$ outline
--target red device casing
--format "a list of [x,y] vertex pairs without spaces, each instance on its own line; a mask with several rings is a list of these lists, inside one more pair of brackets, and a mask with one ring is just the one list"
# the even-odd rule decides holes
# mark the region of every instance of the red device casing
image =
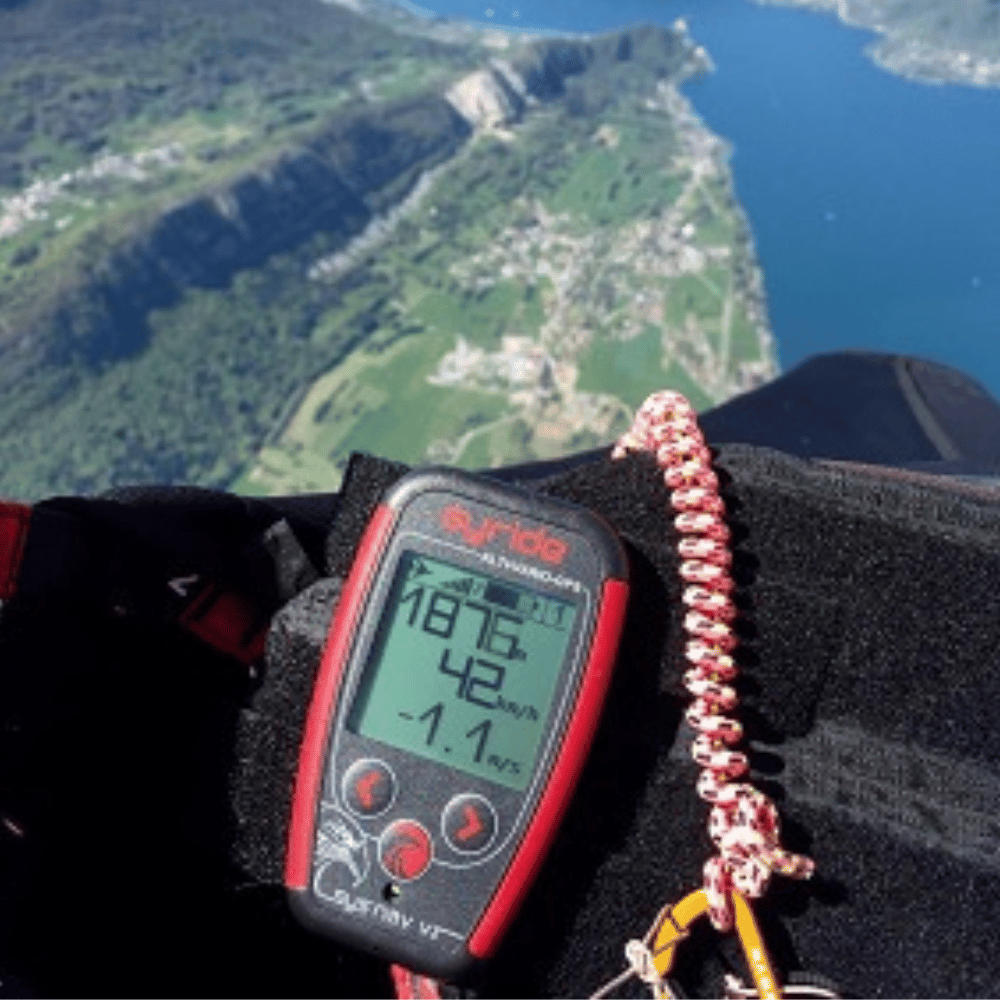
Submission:
[[[611,678],[627,604],[627,562],[620,542],[608,526],[585,509],[449,470],[430,470],[406,475],[379,505],[361,540],[328,633],[305,726],[292,807],[284,880],[293,910],[304,924],[320,933],[429,974],[455,981],[495,950],[542,864],[584,766]],[[376,646],[394,567],[416,551],[514,588],[577,603],[582,612],[575,619],[541,744],[524,790],[513,789],[361,736],[348,727],[348,710]],[[454,815],[460,816],[458,834],[492,835],[480,850],[467,853],[456,839]],[[369,792],[384,783],[392,786],[386,806]],[[481,615],[490,608],[472,605]]]

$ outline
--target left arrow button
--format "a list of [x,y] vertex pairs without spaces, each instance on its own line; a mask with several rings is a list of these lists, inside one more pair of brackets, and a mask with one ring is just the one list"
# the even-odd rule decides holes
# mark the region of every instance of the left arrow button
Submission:
[[396,783],[392,772],[384,762],[376,759],[361,759],[352,764],[345,773],[342,783],[343,800],[351,812],[358,816],[366,818],[381,815],[390,807],[395,796]]

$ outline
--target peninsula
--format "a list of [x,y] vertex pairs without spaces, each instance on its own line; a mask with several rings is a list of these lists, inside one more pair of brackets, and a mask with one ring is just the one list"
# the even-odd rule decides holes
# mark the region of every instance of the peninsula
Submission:
[[1000,0],[755,0],[763,4],[797,7],[833,13],[847,24],[875,30],[881,37],[868,48],[869,55],[883,68],[912,79],[935,83],[954,83],[987,88],[1000,87]]
[[[760,270],[745,217],[734,198],[727,144],[707,130],[678,89],[683,79],[711,69],[711,61],[680,20],[669,29],[642,28],[608,37],[563,42],[563,64],[578,70],[563,77],[557,99],[521,68],[524,37],[490,29],[481,36],[494,52],[485,67],[458,80],[445,95],[474,131],[462,151],[424,176],[409,196],[342,250],[312,264],[313,281],[350,289],[350,310],[365,302],[381,328],[305,391],[286,424],[277,428],[250,469],[233,486],[240,492],[276,493],[333,489],[352,450],[368,450],[401,458],[478,468],[558,456],[608,443],[623,431],[646,394],[668,386],[683,390],[699,409],[713,405],[774,378],[777,367]],[[476,30],[440,22],[415,28],[441,40]]]

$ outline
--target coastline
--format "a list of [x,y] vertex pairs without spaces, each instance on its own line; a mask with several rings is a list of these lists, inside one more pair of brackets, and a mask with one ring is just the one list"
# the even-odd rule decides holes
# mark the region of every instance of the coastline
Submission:
[[910,36],[902,23],[889,24],[882,21],[866,0],[753,0],[759,5],[788,7],[835,15],[845,25],[874,32],[879,38],[865,46],[865,54],[880,68],[915,82],[939,85],[954,84],[985,89],[1000,88],[1000,53],[988,53],[966,49],[945,41],[935,44]]

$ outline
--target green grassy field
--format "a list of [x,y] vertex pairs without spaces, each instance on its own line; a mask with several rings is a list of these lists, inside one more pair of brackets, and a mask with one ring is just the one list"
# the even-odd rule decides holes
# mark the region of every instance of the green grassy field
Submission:
[[544,318],[536,293],[509,281],[500,281],[494,286],[479,293],[467,293],[431,290],[412,299],[410,314],[429,330],[449,332],[454,342],[454,334],[459,332],[466,340],[487,348],[495,348],[504,333],[536,334]]
[[651,394],[669,387],[684,393],[697,410],[711,407],[715,403],[690,377],[680,365],[664,357],[661,328],[650,324],[639,336],[627,341],[602,341],[594,345],[581,365],[578,387],[585,392],[608,392],[611,386],[615,394],[634,410]]
[[745,361],[759,361],[761,355],[759,335],[747,318],[745,311],[741,306],[734,310],[731,328],[731,351],[733,356]]
[[588,142],[574,159],[572,169],[551,199],[550,206],[554,212],[568,212],[576,219],[590,226],[613,226],[658,213],[675,201],[683,182],[666,167],[676,148],[676,140],[670,122],[664,119],[653,124],[644,120],[631,121],[621,115],[610,115],[606,122],[619,137],[613,149]]

